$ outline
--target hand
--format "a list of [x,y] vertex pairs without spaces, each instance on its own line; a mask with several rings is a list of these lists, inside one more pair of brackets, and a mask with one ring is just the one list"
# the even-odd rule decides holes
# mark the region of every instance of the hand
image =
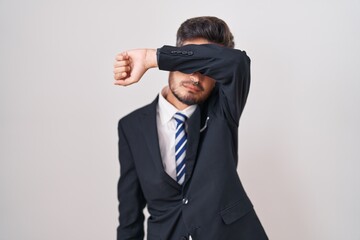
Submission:
[[116,60],[114,64],[114,73],[115,85],[119,85],[124,86],[130,85],[139,81],[144,74],[148,69],[153,67],[157,67],[156,53],[156,49],[138,49],[136,50],[132,50],[121,53],[116,56]]

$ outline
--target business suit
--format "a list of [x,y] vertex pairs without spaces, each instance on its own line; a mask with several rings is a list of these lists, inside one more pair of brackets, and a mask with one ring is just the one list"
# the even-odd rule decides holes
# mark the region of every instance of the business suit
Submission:
[[119,156],[121,168],[121,173],[118,187],[120,219],[120,225],[117,232],[118,240],[135,239],[143,239],[143,209],[147,203],[150,216],[148,223],[148,240],[173,240],[186,239],[189,234],[196,240],[259,240],[268,239],[241,184],[236,169],[238,159],[237,155],[238,137],[238,123],[247,98],[250,80],[250,60],[244,52],[215,45],[206,45],[188,45],[178,48],[167,46],[158,49],[158,65],[160,70],[177,71],[188,73],[199,72],[216,80],[216,85],[210,96],[204,103],[199,105],[194,113],[188,120],[188,147],[186,153],[186,175],[185,182],[181,185],[165,173],[161,160],[156,125],[156,113],[157,99],[150,104],[133,112],[120,120],[118,125],[119,137]]

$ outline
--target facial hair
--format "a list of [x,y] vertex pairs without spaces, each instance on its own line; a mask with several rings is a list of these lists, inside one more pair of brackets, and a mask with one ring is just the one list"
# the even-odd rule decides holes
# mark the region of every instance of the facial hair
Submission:
[[[202,102],[207,99],[200,98],[200,99],[193,97],[190,93],[185,95],[185,96],[180,95],[179,92],[176,91],[176,88],[172,82],[172,80],[170,80],[169,83],[169,88],[173,95],[181,102],[189,106],[191,105],[203,103]],[[204,91],[204,88],[199,84],[195,85],[193,81],[187,81],[185,80],[180,83],[181,87],[182,86],[185,84],[190,84],[197,88],[201,91]]]

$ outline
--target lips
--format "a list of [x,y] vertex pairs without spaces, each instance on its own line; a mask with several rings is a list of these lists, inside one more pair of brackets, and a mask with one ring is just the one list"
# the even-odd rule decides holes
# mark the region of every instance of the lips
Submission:
[[194,92],[198,92],[202,91],[201,87],[198,85],[193,85],[191,81],[191,83],[187,82],[183,82],[183,83],[182,85],[186,88]]

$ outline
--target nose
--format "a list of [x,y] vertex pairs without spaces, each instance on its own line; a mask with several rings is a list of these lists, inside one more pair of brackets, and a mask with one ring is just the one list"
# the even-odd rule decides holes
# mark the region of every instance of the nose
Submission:
[[194,85],[198,85],[200,80],[200,76],[202,76],[198,73],[194,73],[190,74],[190,80],[192,81]]
[[196,73],[191,73],[190,75],[190,79],[197,82],[201,81],[201,77],[202,75],[198,72],[194,72]]
[[190,76],[198,77],[198,78],[202,75],[198,72],[193,72],[195,73],[191,73]]

